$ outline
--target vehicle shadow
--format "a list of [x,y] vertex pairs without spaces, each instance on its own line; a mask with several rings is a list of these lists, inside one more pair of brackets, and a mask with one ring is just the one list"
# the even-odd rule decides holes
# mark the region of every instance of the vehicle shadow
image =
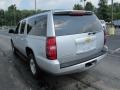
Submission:
[[26,61],[21,58],[21,57],[17,55],[18,56],[13,55],[11,51],[9,52],[12,54],[9,54],[9,61],[10,59],[14,68],[17,72],[16,76],[17,74],[17,76],[25,85],[33,90],[85,90],[83,89],[87,88],[91,86],[89,84],[82,81],[84,79],[89,76],[88,73],[90,71],[87,71],[79,73],[67,75],[58,76],[52,75],[43,71],[42,72],[40,76],[36,79],[34,78],[30,72],[29,67]]

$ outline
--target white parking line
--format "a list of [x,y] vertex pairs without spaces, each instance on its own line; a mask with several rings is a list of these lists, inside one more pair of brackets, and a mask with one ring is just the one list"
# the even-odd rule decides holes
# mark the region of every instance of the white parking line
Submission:
[[120,51],[120,48],[116,48],[118,49],[115,49],[115,53],[116,52]]
[[114,50],[109,50],[111,53],[112,54],[116,53],[120,51],[120,48],[118,48]]

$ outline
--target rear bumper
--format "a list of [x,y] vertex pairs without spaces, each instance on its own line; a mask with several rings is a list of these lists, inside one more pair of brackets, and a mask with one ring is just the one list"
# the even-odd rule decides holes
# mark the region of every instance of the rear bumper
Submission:
[[39,57],[35,58],[37,59],[37,64],[38,62],[39,67],[48,72],[55,75],[61,75],[74,73],[83,71],[92,67],[99,63],[107,54],[107,47],[105,50],[105,53],[101,55],[96,57],[96,58],[91,59],[85,62],[80,63],[78,64],[63,68],[61,68],[61,66],[58,60],[51,61],[46,59],[46,60],[43,59]]

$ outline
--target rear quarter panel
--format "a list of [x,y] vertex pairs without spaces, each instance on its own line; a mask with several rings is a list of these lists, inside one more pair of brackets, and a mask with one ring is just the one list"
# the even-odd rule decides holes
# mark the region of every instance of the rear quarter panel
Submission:
[[27,46],[25,47],[28,47],[32,49],[35,56],[35,57],[39,56],[43,58],[47,57],[46,56],[45,52],[46,54],[46,47],[45,49],[46,45],[46,37],[35,36],[33,35],[28,35],[27,38]]

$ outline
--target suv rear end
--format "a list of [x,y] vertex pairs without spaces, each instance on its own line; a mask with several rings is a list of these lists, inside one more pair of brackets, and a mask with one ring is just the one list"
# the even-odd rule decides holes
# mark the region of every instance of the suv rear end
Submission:
[[40,67],[49,72],[56,75],[72,73],[79,72],[90,68],[94,66],[102,59],[106,56],[107,49],[105,46],[105,35],[102,27],[99,20],[98,19],[92,12],[86,11],[61,11],[57,12],[52,12],[49,16],[48,28],[49,27],[47,30],[46,49],[46,59],[44,60],[37,60]]

